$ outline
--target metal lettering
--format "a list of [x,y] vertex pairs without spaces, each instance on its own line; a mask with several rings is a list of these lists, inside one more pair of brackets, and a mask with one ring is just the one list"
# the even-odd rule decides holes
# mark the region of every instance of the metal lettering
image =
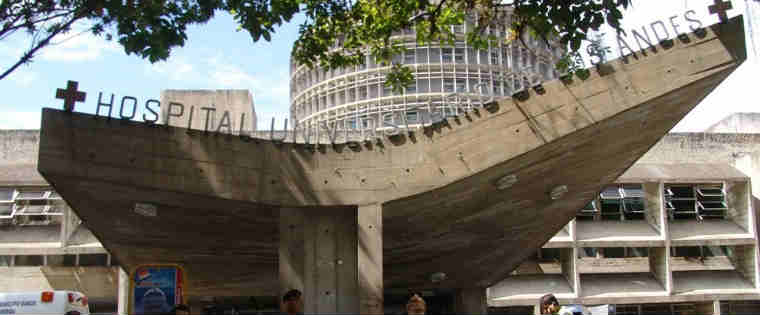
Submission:
[[227,132],[229,134],[233,133],[232,132],[231,124],[229,115],[229,111],[225,110],[223,115],[218,126],[217,127],[216,132],[218,133],[220,132],[222,128],[226,126]]
[[[123,119],[132,119],[135,117],[137,108],[137,99],[134,97],[128,96],[124,96],[121,101],[120,112],[120,118]],[[124,109],[125,101],[130,99],[133,103],[133,107],[131,112],[131,116],[125,116],[124,113]]]
[[192,123],[194,112],[194,106],[191,106],[190,109],[190,113],[188,119],[187,127],[188,131],[192,128]]
[[[170,124],[171,117],[181,117],[184,113],[184,105],[180,103],[170,102],[168,107],[167,114],[166,125],[171,127],[171,122]],[[179,114],[173,114],[172,108],[174,107],[178,107],[181,109],[180,110]]]
[[155,118],[151,120],[147,119],[145,114],[143,114],[143,119],[147,124],[151,124],[155,123],[158,119],[159,117],[157,112],[153,110],[150,106],[151,103],[156,103],[159,108],[160,108],[160,103],[158,100],[150,99],[146,101],[145,105],[146,109],[152,113]]
[[670,23],[673,29],[675,34],[674,37],[677,37],[682,34],[678,29],[678,28],[680,25],[675,23],[674,19],[679,17],[677,16],[679,15],[674,15],[669,18]]
[[[642,31],[646,37],[642,36],[640,33],[635,30],[631,30],[632,34],[638,45],[640,49],[640,50],[644,50],[645,48],[654,46],[651,41],[651,39],[646,28],[647,27],[642,27]],[[641,41],[644,41],[648,46],[644,47],[641,43]]]
[[627,43],[621,36],[617,36],[617,39],[619,51],[621,57],[625,56],[625,54],[623,52],[623,45],[627,49],[635,56],[635,53],[630,47]]
[[[652,23],[651,22],[650,26],[653,31],[654,34],[658,41],[659,42],[661,42],[670,39],[669,33],[665,24],[661,21],[656,21]],[[655,25],[660,25],[663,31],[665,31],[665,37],[661,38],[655,27]]]
[[111,116],[113,103],[114,101],[114,95],[112,92],[110,103],[103,103],[102,100],[102,92],[99,92],[98,105],[97,103],[96,112],[96,116],[99,116],[101,106],[106,107],[108,107],[108,117],[110,118]]
[[328,132],[328,139],[330,140],[331,144],[335,144],[335,142],[337,135],[337,125],[334,121],[332,124],[332,128],[328,127],[327,122],[321,122],[323,123],[322,127]]
[[212,107],[202,107],[201,110],[205,110],[206,112],[206,116],[205,123],[204,132],[208,132],[209,124],[209,120],[210,114],[211,112],[215,112],[216,109]]
[[691,14],[693,15],[697,13],[693,10],[689,10],[685,12],[684,17],[687,21],[691,22],[690,29],[692,32],[696,32],[697,30],[701,29],[703,25],[701,21],[697,19],[689,18],[690,13]]

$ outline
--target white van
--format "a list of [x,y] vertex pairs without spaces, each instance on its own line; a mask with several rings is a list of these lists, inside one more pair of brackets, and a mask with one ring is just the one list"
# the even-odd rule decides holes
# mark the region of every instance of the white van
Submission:
[[90,315],[87,297],[83,293],[72,291],[34,291],[31,292],[0,293],[0,315],[32,314],[39,315],[47,314],[64,315]]

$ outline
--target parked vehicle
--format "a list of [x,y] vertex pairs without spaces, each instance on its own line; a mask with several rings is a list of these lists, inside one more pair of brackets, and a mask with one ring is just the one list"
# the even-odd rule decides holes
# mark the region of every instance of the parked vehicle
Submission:
[[62,315],[90,315],[87,297],[82,293],[74,291],[33,291],[27,292],[0,293],[0,315],[20,315],[24,314],[45,315],[49,314]]

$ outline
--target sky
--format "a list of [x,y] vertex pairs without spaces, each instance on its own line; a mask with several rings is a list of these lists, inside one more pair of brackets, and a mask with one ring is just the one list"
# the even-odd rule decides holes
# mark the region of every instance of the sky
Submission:
[[[79,81],[79,90],[87,92],[87,101],[76,105],[76,111],[93,113],[98,100],[98,93],[114,94],[117,100],[124,96],[134,96],[140,104],[149,99],[159,99],[162,89],[248,89],[253,93],[259,128],[269,128],[273,116],[279,126],[289,115],[289,58],[292,45],[298,35],[298,26],[303,20],[303,16],[297,16],[289,23],[279,27],[271,42],[262,41],[253,43],[247,32],[238,30],[231,16],[220,12],[209,23],[189,28],[185,46],[173,50],[170,58],[164,62],[151,63],[135,55],[128,56],[118,44],[86,33],[57,40],[54,45],[43,49],[31,64],[22,66],[0,83],[0,129],[39,129],[41,109],[45,107],[62,108],[62,101],[55,98],[56,89],[65,87],[67,80]],[[748,60],[677,125],[672,131],[679,132],[702,131],[714,123],[735,112],[760,112],[760,105],[750,92],[758,86],[756,81],[760,68],[760,33],[752,44],[748,42]],[[708,7],[714,0],[634,0],[634,7],[624,12],[623,28],[628,30],[641,27],[658,20],[668,23],[668,18],[678,14],[677,20],[687,29],[683,14],[687,10],[694,10],[698,19],[705,25],[716,23],[719,17],[708,14]],[[3,71],[16,61],[27,44],[28,38],[22,34],[0,41],[0,67]],[[733,9],[728,12],[730,17],[745,13],[747,7],[751,8],[751,23],[746,21],[745,28],[760,32],[760,2],[753,0],[733,0]],[[618,48],[611,30],[601,30],[607,34],[607,42],[616,56]]]

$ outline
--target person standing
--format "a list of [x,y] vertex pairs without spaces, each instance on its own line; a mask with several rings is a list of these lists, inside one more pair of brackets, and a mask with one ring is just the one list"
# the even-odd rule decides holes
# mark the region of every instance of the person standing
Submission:
[[291,315],[303,314],[303,309],[302,292],[296,289],[294,289],[287,292],[283,295],[281,307],[281,313]]
[[560,308],[559,302],[553,294],[546,294],[540,298],[539,303],[540,310],[540,314],[550,314],[552,315],[559,314]]
[[406,313],[410,315],[424,315],[426,312],[426,304],[420,292],[415,292],[410,292],[408,301],[406,305]]

